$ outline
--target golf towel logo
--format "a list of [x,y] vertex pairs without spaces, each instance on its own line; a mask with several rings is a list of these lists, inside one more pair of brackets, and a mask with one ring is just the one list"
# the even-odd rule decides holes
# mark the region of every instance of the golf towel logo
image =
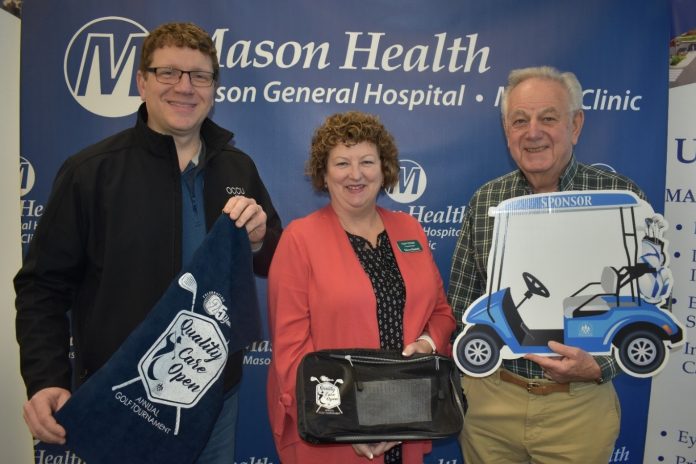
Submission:
[[203,305],[204,310],[222,324],[230,326],[230,320],[228,314],[228,309],[224,302],[224,298],[218,292],[212,291],[204,294]]
[[321,376],[318,378],[312,376],[309,381],[317,382],[315,400],[318,407],[316,412],[322,414],[343,414],[342,410],[340,409],[341,401],[340,391],[337,384],[343,384],[343,379],[331,379],[325,376]]
[[212,319],[193,312],[196,297],[197,285],[195,278],[191,273],[184,273],[178,281],[180,287],[191,292],[193,296],[191,310],[181,310],[138,362],[139,377],[111,388],[113,392],[139,380],[143,383],[148,399],[154,403],[159,403],[177,408],[176,422],[173,433],[178,435],[180,415],[180,408],[193,408],[222,373],[227,359],[228,350],[226,341],[216,322]]
[[173,279],[157,302],[106,363],[87,379],[56,414],[56,419],[67,431],[67,447],[86,462],[104,464],[161,464],[194,462],[209,439],[223,404],[225,391],[223,378],[228,369],[230,353],[240,352],[244,347],[261,338],[261,329],[250,245],[245,229],[238,229],[227,215],[221,214],[182,273]]

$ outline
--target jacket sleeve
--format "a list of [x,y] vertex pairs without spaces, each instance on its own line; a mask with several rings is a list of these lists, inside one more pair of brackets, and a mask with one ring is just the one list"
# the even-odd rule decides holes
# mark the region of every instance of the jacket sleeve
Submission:
[[251,186],[253,190],[251,194],[258,204],[260,204],[267,216],[266,232],[261,249],[254,253],[253,258],[253,266],[255,274],[264,277],[268,275],[271,262],[282,232],[282,227],[281,220],[272,202],[269,194],[255,166],[254,165],[251,174]]
[[450,341],[452,334],[456,328],[456,323],[450,306],[447,301],[439,271],[433,262],[435,276],[438,283],[436,304],[431,315],[426,327],[426,330],[434,341],[438,352],[447,355],[451,355],[451,345]]
[[219,153],[212,153],[205,170],[205,206],[208,231],[220,215],[223,207],[232,195],[229,191],[225,192],[230,185],[243,186],[243,192],[237,193],[253,199],[262,207],[267,216],[266,232],[261,248],[253,253],[253,269],[256,276],[264,277],[268,275],[270,265],[282,231],[281,220],[273,204],[256,166],[252,158],[247,154],[234,147],[228,145]]
[[70,168],[68,160],[58,174],[44,213],[39,223],[23,264],[14,280],[16,296],[16,334],[20,349],[20,367],[29,397],[45,387],[59,387],[71,389],[71,364],[69,358],[70,333],[68,314],[78,286],[82,279],[85,249],[79,190],[75,181],[74,169]]
[[[456,323],[453,314],[452,309],[447,300],[440,272],[428,247],[425,248],[428,254],[428,265],[429,269],[428,274],[433,277],[432,291],[436,294],[435,304],[426,325],[425,330],[433,340],[437,348],[438,353],[449,355],[451,354],[451,346],[450,339],[452,334],[456,327]],[[428,240],[420,225],[418,225],[422,235],[423,242],[427,244]]]
[[268,295],[269,325],[273,356],[269,374],[269,415],[273,432],[279,448],[289,443],[297,435],[290,430],[296,428],[297,420],[295,391],[297,367],[305,354],[316,350],[311,336],[309,299],[310,270],[309,257],[301,237],[292,226],[284,232],[277,249],[270,271],[268,282]]

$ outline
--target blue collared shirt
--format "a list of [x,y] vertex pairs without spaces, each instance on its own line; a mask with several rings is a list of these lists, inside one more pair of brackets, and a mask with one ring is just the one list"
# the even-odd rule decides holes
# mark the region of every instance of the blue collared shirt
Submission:
[[192,159],[181,174],[182,202],[182,265],[185,266],[189,263],[195,252],[206,236],[206,228],[203,191],[204,189],[204,164],[205,146],[201,140],[201,150],[198,156]]

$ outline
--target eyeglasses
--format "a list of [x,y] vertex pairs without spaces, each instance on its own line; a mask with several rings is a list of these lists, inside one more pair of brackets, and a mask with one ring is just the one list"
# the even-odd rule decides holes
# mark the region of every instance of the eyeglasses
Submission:
[[185,71],[169,67],[149,67],[146,71],[154,73],[156,80],[161,83],[166,84],[176,84],[180,81],[183,74],[189,74],[190,83],[195,87],[210,87],[215,80],[215,74],[211,72],[191,70],[193,71]]

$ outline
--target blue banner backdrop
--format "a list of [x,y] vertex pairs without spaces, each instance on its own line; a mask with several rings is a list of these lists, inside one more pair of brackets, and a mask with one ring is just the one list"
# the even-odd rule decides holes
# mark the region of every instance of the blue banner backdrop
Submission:
[[[669,4],[660,0],[645,0],[638,9],[632,0],[568,2],[541,0],[519,2],[514,0],[356,1],[208,0],[192,3],[129,0],[57,2],[36,0],[24,3],[22,32],[21,145],[23,182],[22,199],[22,241],[28,244],[43,210],[55,172],[66,157],[112,133],[132,125],[139,100],[134,82],[140,44],[146,31],[166,21],[193,21],[213,34],[222,66],[213,119],[236,133],[236,144],[253,156],[285,224],[328,201],[313,193],[302,172],[313,130],[329,114],[354,108],[378,114],[395,136],[401,152],[402,167],[399,185],[379,200],[384,207],[407,211],[422,222],[445,283],[463,212],[470,195],[485,181],[513,169],[500,126],[499,96],[511,68],[548,64],[576,73],[585,88],[586,125],[575,153],[582,162],[604,164],[635,179],[647,193],[656,212],[663,209],[667,96],[667,62],[669,34]],[[251,345],[245,363],[236,463],[278,463],[267,423],[265,403],[265,376],[271,348],[267,339]],[[642,462],[650,381],[621,377],[616,381],[623,408],[622,430],[612,462]],[[425,462],[441,464],[462,462],[455,439],[438,442]],[[35,461],[47,463],[48,456],[71,458],[70,453],[38,445]],[[258,280],[259,300],[265,303],[265,281]]]
[[669,68],[669,107],[666,160],[665,217],[670,225],[665,235],[669,241],[673,279],[672,310],[685,326],[687,343],[677,352],[672,352],[670,362],[662,373],[654,379],[652,383],[644,459],[646,463],[663,462],[681,464],[696,462],[696,423],[693,419],[696,415],[696,404],[690,399],[694,391],[694,380],[696,373],[696,349],[693,341],[696,337],[696,190],[694,186],[696,179],[696,128],[693,123],[696,111],[696,3],[688,0],[671,0],[671,22]]

